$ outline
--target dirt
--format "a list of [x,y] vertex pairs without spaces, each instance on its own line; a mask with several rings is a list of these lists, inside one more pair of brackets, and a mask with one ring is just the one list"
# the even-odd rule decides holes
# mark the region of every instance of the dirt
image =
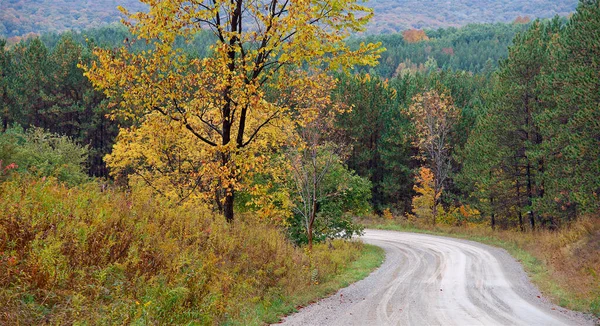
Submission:
[[470,241],[429,235],[377,230],[366,230],[363,241],[383,248],[386,252],[386,259],[382,266],[365,279],[339,291],[335,295],[315,303],[284,319],[283,325],[545,325],[594,325],[593,319],[589,316],[553,305],[532,285],[520,264],[504,250]]

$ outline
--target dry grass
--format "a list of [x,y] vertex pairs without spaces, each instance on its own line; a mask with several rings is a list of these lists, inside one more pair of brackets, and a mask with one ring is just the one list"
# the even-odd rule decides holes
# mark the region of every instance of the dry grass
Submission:
[[16,176],[11,180],[0,183],[0,294],[0,325],[87,324],[142,324],[146,325],[183,324],[257,324],[277,320],[277,315],[293,310],[296,303],[289,299],[299,294],[309,297],[318,284],[327,283],[347,271],[349,265],[364,257],[365,251],[361,243],[340,241],[316,246],[311,256],[288,241],[280,228],[261,222],[248,215],[229,225],[220,217],[200,208],[172,207],[142,191],[130,193],[113,190],[101,191],[99,184],[91,183],[76,187],[68,187],[53,180],[42,180]]
[[371,219],[365,222],[369,227],[407,231],[432,233],[469,239],[505,248],[516,258],[520,260],[533,281],[547,297],[557,304],[571,309],[593,313],[600,317],[600,217],[586,216],[558,231],[541,230],[534,232],[521,232],[513,230],[501,230],[493,231],[488,226],[480,225],[471,225],[467,227],[433,226],[416,222],[409,222],[405,219],[395,219],[390,222],[380,218]]

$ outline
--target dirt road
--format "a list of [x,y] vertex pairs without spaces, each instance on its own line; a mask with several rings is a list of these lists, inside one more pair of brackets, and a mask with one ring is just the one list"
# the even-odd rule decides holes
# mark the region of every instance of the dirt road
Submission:
[[429,235],[375,230],[366,230],[363,241],[382,247],[386,252],[386,259],[382,266],[365,279],[339,291],[335,295],[302,309],[297,313],[284,319],[284,325],[545,325],[594,325],[582,315],[550,304],[529,281],[520,264],[504,250],[473,242]]

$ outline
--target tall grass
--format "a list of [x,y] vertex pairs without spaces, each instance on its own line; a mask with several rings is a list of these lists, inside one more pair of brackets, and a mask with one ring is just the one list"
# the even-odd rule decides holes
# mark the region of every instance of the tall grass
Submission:
[[363,248],[361,243],[337,242],[317,246],[311,255],[290,244],[279,228],[261,222],[248,215],[231,224],[201,208],[172,206],[142,191],[127,193],[102,187],[95,182],[69,188],[53,179],[38,179],[14,175],[11,179],[0,184],[0,294],[0,324],[192,324],[263,323],[265,318],[275,318],[269,310],[286,311],[276,305],[290,305],[286,298],[330,279],[362,255]]

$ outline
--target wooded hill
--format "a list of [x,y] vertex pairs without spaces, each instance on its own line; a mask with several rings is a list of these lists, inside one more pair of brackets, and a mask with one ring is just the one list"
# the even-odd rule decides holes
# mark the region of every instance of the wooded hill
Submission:
[[375,16],[368,28],[370,33],[387,33],[400,31],[413,28],[417,29],[462,26],[469,23],[479,23],[510,22],[520,17],[528,16],[534,18],[548,18],[556,15],[565,16],[573,12],[577,4],[577,0],[557,0],[553,1],[541,0],[530,1],[508,0],[456,0],[452,1],[442,0],[430,0],[426,1],[414,0],[372,0],[367,4],[375,10]]
[[[382,42],[387,48],[378,67],[357,69],[364,75],[353,77],[341,76],[333,97],[354,109],[337,117],[336,134],[341,135],[336,141],[351,145],[352,150],[345,163],[359,175],[370,180],[372,187],[370,202],[377,213],[389,208],[399,213],[413,210],[415,177],[422,162],[414,158],[419,150],[413,143],[415,129],[407,110],[413,103],[415,95],[432,89],[451,96],[453,105],[461,109],[461,118],[453,127],[450,137],[453,159],[451,176],[446,182],[440,200],[447,208],[459,202],[470,203],[485,215],[494,214],[496,222],[508,226],[525,226],[525,214],[535,204],[539,210],[549,209],[551,217],[534,216],[529,223],[560,224],[560,216],[574,217],[569,209],[588,211],[595,205],[595,197],[578,199],[567,197],[580,191],[565,192],[558,185],[549,198],[550,185],[567,178],[563,176],[542,181],[558,171],[551,170],[551,154],[559,150],[556,135],[546,142],[543,133],[564,127],[552,125],[554,120],[547,119],[556,108],[536,108],[525,115],[529,125],[523,127],[519,121],[505,122],[499,125],[491,125],[491,119],[518,117],[521,113],[502,112],[518,104],[505,103],[519,83],[538,99],[548,95],[546,82],[554,68],[546,66],[556,61],[540,61],[539,49],[546,56],[554,56],[560,47],[545,47],[549,40],[541,38],[575,32],[574,21],[557,20],[523,25],[515,24],[471,25],[459,29],[451,28],[425,32],[429,40],[409,42],[404,35],[373,36],[357,41]],[[91,62],[91,52],[84,39],[107,48],[117,47],[130,35],[124,28],[106,27],[81,33],[51,34],[4,50],[2,62],[5,75],[2,81],[2,120],[5,128],[15,123],[25,126],[37,126],[72,138],[81,144],[89,145],[88,172],[92,175],[108,176],[102,157],[110,152],[118,131],[116,125],[106,119],[107,101],[101,93],[92,89],[76,62]],[[510,211],[492,211],[489,195],[478,181],[486,175],[493,179],[501,177],[509,188],[502,193],[516,199],[506,203],[494,197],[494,204]],[[193,42],[182,46],[184,51],[195,57],[207,56],[210,37],[206,34],[199,34]],[[598,178],[581,174],[573,177],[590,189],[594,188]],[[512,164],[500,168],[482,160],[483,150],[498,163]],[[490,127],[494,136],[506,135],[511,142],[485,138]],[[529,140],[512,139],[523,128],[533,128],[527,132]],[[533,47],[518,53],[529,40],[536,40],[542,48]],[[577,45],[593,44],[598,40],[589,35],[589,42]],[[532,78],[525,67],[536,67]],[[532,56],[524,63],[519,61],[524,54]],[[534,167],[543,156],[547,164]],[[547,97],[543,105],[552,103],[553,97]],[[518,76],[523,73],[527,80],[521,81]],[[514,127],[514,131],[494,129]],[[516,155],[517,159],[512,163],[508,159]],[[558,162],[565,163],[566,153]],[[588,168],[577,172],[596,171]],[[581,119],[576,123],[594,120]]]
[[[471,23],[511,22],[519,17],[546,18],[556,15],[565,16],[573,12],[577,4],[577,0],[540,0],[524,2],[515,0],[488,0],[484,1],[468,0],[453,1],[431,0],[426,2],[415,0],[372,0],[366,4],[374,9],[375,16],[367,27],[367,34],[396,32],[412,28],[416,29],[461,26]],[[30,33],[58,32],[71,29],[85,29],[119,21],[123,17],[117,9],[118,4],[133,12],[146,9],[145,5],[136,0],[82,0],[78,1],[62,0],[7,0],[2,2],[0,13],[0,36],[8,37],[23,36]]]
[[116,7],[120,5],[132,11],[139,11],[147,8],[143,4],[136,0],[44,0],[40,1],[26,0],[8,0],[1,3],[0,16],[0,36],[8,37],[23,36],[30,33],[41,34],[48,32],[59,32],[72,29],[79,30],[87,28],[99,27],[107,24],[117,22],[123,17]]
[[[191,18],[182,29],[171,2],[155,2],[154,15],[138,15],[140,23],[130,29],[105,27],[80,33],[48,34],[9,46],[0,38],[0,199],[0,268],[0,303],[0,324],[67,324],[178,323],[221,324],[246,316],[247,301],[272,308],[281,296],[293,296],[295,285],[315,286],[354,258],[342,254],[304,255],[297,247],[350,252],[357,249],[323,242],[339,237],[348,238],[361,233],[360,217],[466,230],[512,231],[517,238],[556,239],[556,245],[542,250],[564,254],[560,248],[570,246],[577,264],[564,265],[586,297],[582,309],[600,314],[597,216],[600,211],[600,0],[583,0],[573,16],[515,24],[471,25],[460,29],[410,30],[399,35],[373,37],[350,45],[334,31],[347,25],[353,32],[365,23],[343,12],[354,0],[339,0],[340,8],[318,8],[330,3],[294,1],[289,6],[308,15],[284,16],[284,22],[257,39],[255,31],[237,31],[237,24],[216,27],[207,35]],[[310,24],[318,12],[328,12],[330,28]],[[270,9],[261,18],[268,27],[281,12]],[[237,9],[229,7],[229,17],[244,18]],[[379,39],[389,50],[384,54],[376,43]],[[237,4],[252,6],[257,2],[238,0]],[[219,12],[204,8],[207,18]],[[363,68],[379,60],[382,67]],[[215,16],[208,23],[221,24]]]

